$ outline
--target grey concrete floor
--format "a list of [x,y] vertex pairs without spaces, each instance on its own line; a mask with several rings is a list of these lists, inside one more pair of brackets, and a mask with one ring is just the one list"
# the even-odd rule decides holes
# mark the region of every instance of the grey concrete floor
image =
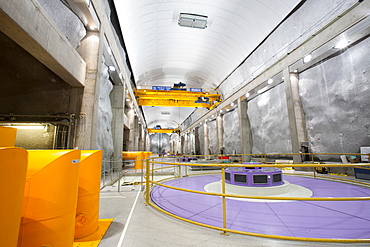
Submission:
[[101,192],[100,218],[115,218],[99,246],[102,247],[119,247],[123,246],[128,247],[149,247],[198,246],[261,246],[259,247],[277,246],[370,246],[370,244],[351,244],[329,243],[289,241],[254,237],[236,234],[231,234],[228,236],[221,235],[219,231],[199,226],[184,222],[166,215],[149,206],[145,206],[144,194],[141,190],[141,185],[121,186],[119,193],[117,185],[105,187]]

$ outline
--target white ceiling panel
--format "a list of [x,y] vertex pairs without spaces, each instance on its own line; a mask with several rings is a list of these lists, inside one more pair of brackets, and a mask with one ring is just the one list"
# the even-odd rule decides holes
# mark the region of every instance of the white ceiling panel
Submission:
[[[137,86],[163,85],[170,86],[180,81],[186,83],[188,87],[216,88],[266,37],[297,5],[300,0],[171,0],[114,0],[128,54]],[[208,16],[207,29],[200,29],[178,26],[179,13],[188,13]],[[152,107],[150,111],[146,109],[145,113],[148,123],[153,122],[157,114],[151,115],[154,111]]]

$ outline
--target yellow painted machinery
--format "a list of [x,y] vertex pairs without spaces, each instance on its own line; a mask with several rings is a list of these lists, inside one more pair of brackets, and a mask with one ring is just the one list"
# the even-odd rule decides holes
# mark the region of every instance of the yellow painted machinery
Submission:
[[217,92],[196,92],[177,90],[164,90],[142,89],[135,89],[134,92],[136,98],[139,106],[150,106],[173,107],[195,107],[212,109],[216,106],[221,103],[221,95]]
[[26,180],[26,176],[28,159],[28,155],[27,151],[21,148],[7,147],[9,148],[0,148],[0,196],[1,200],[0,207],[0,227],[1,231],[0,238],[0,246],[17,246],[18,237],[21,219],[23,198],[24,194],[24,185]]
[[0,126],[0,147],[12,147],[15,145],[16,137],[17,128],[6,127]]
[[73,246],[74,240],[76,209],[78,192],[80,150],[29,150],[28,168],[26,178],[22,214],[21,224],[19,233],[18,246],[26,247],[31,246],[47,246],[60,247]]
[[79,177],[78,192],[77,207],[76,211],[75,234],[75,239],[80,239],[90,235],[94,233],[98,230],[99,226],[99,210],[100,188],[100,182],[102,162],[102,150],[81,150],[81,156]]
[[147,131],[148,129],[148,133],[179,133],[180,131],[180,129],[177,129],[163,128],[158,129],[154,128],[148,128]]
[[122,159],[125,160],[134,160],[134,169],[141,169],[145,166],[143,166],[143,161],[148,158],[148,157],[153,154],[151,152],[147,152],[141,151],[131,152],[123,151],[122,154]]

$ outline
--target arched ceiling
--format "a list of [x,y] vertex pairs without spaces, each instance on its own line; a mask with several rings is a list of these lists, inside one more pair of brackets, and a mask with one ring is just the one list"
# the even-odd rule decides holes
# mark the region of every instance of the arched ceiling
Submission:
[[[128,54],[135,80],[137,86],[147,87],[156,86],[170,86],[181,81],[190,87],[214,89],[237,67],[298,4],[301,0],[161,0],[114,0]],[[180,13],[188,13],[207,16],[207,27],[203,29],[178,26]],[[148,110],[144,111],[148,123],[158,120],[157,116],[152,116]]]

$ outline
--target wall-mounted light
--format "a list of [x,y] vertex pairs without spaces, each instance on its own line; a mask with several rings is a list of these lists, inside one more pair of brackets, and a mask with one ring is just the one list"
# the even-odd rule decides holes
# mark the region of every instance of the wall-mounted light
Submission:
[[338,49],[342,49],[348,46],[350,42],[349,40],[342,40],[336,44],[334,48]]
[[312,60],[312,56],[313,55],[310,54],[306,55],[303,59],[303,63],[307,63],[311,61]]

